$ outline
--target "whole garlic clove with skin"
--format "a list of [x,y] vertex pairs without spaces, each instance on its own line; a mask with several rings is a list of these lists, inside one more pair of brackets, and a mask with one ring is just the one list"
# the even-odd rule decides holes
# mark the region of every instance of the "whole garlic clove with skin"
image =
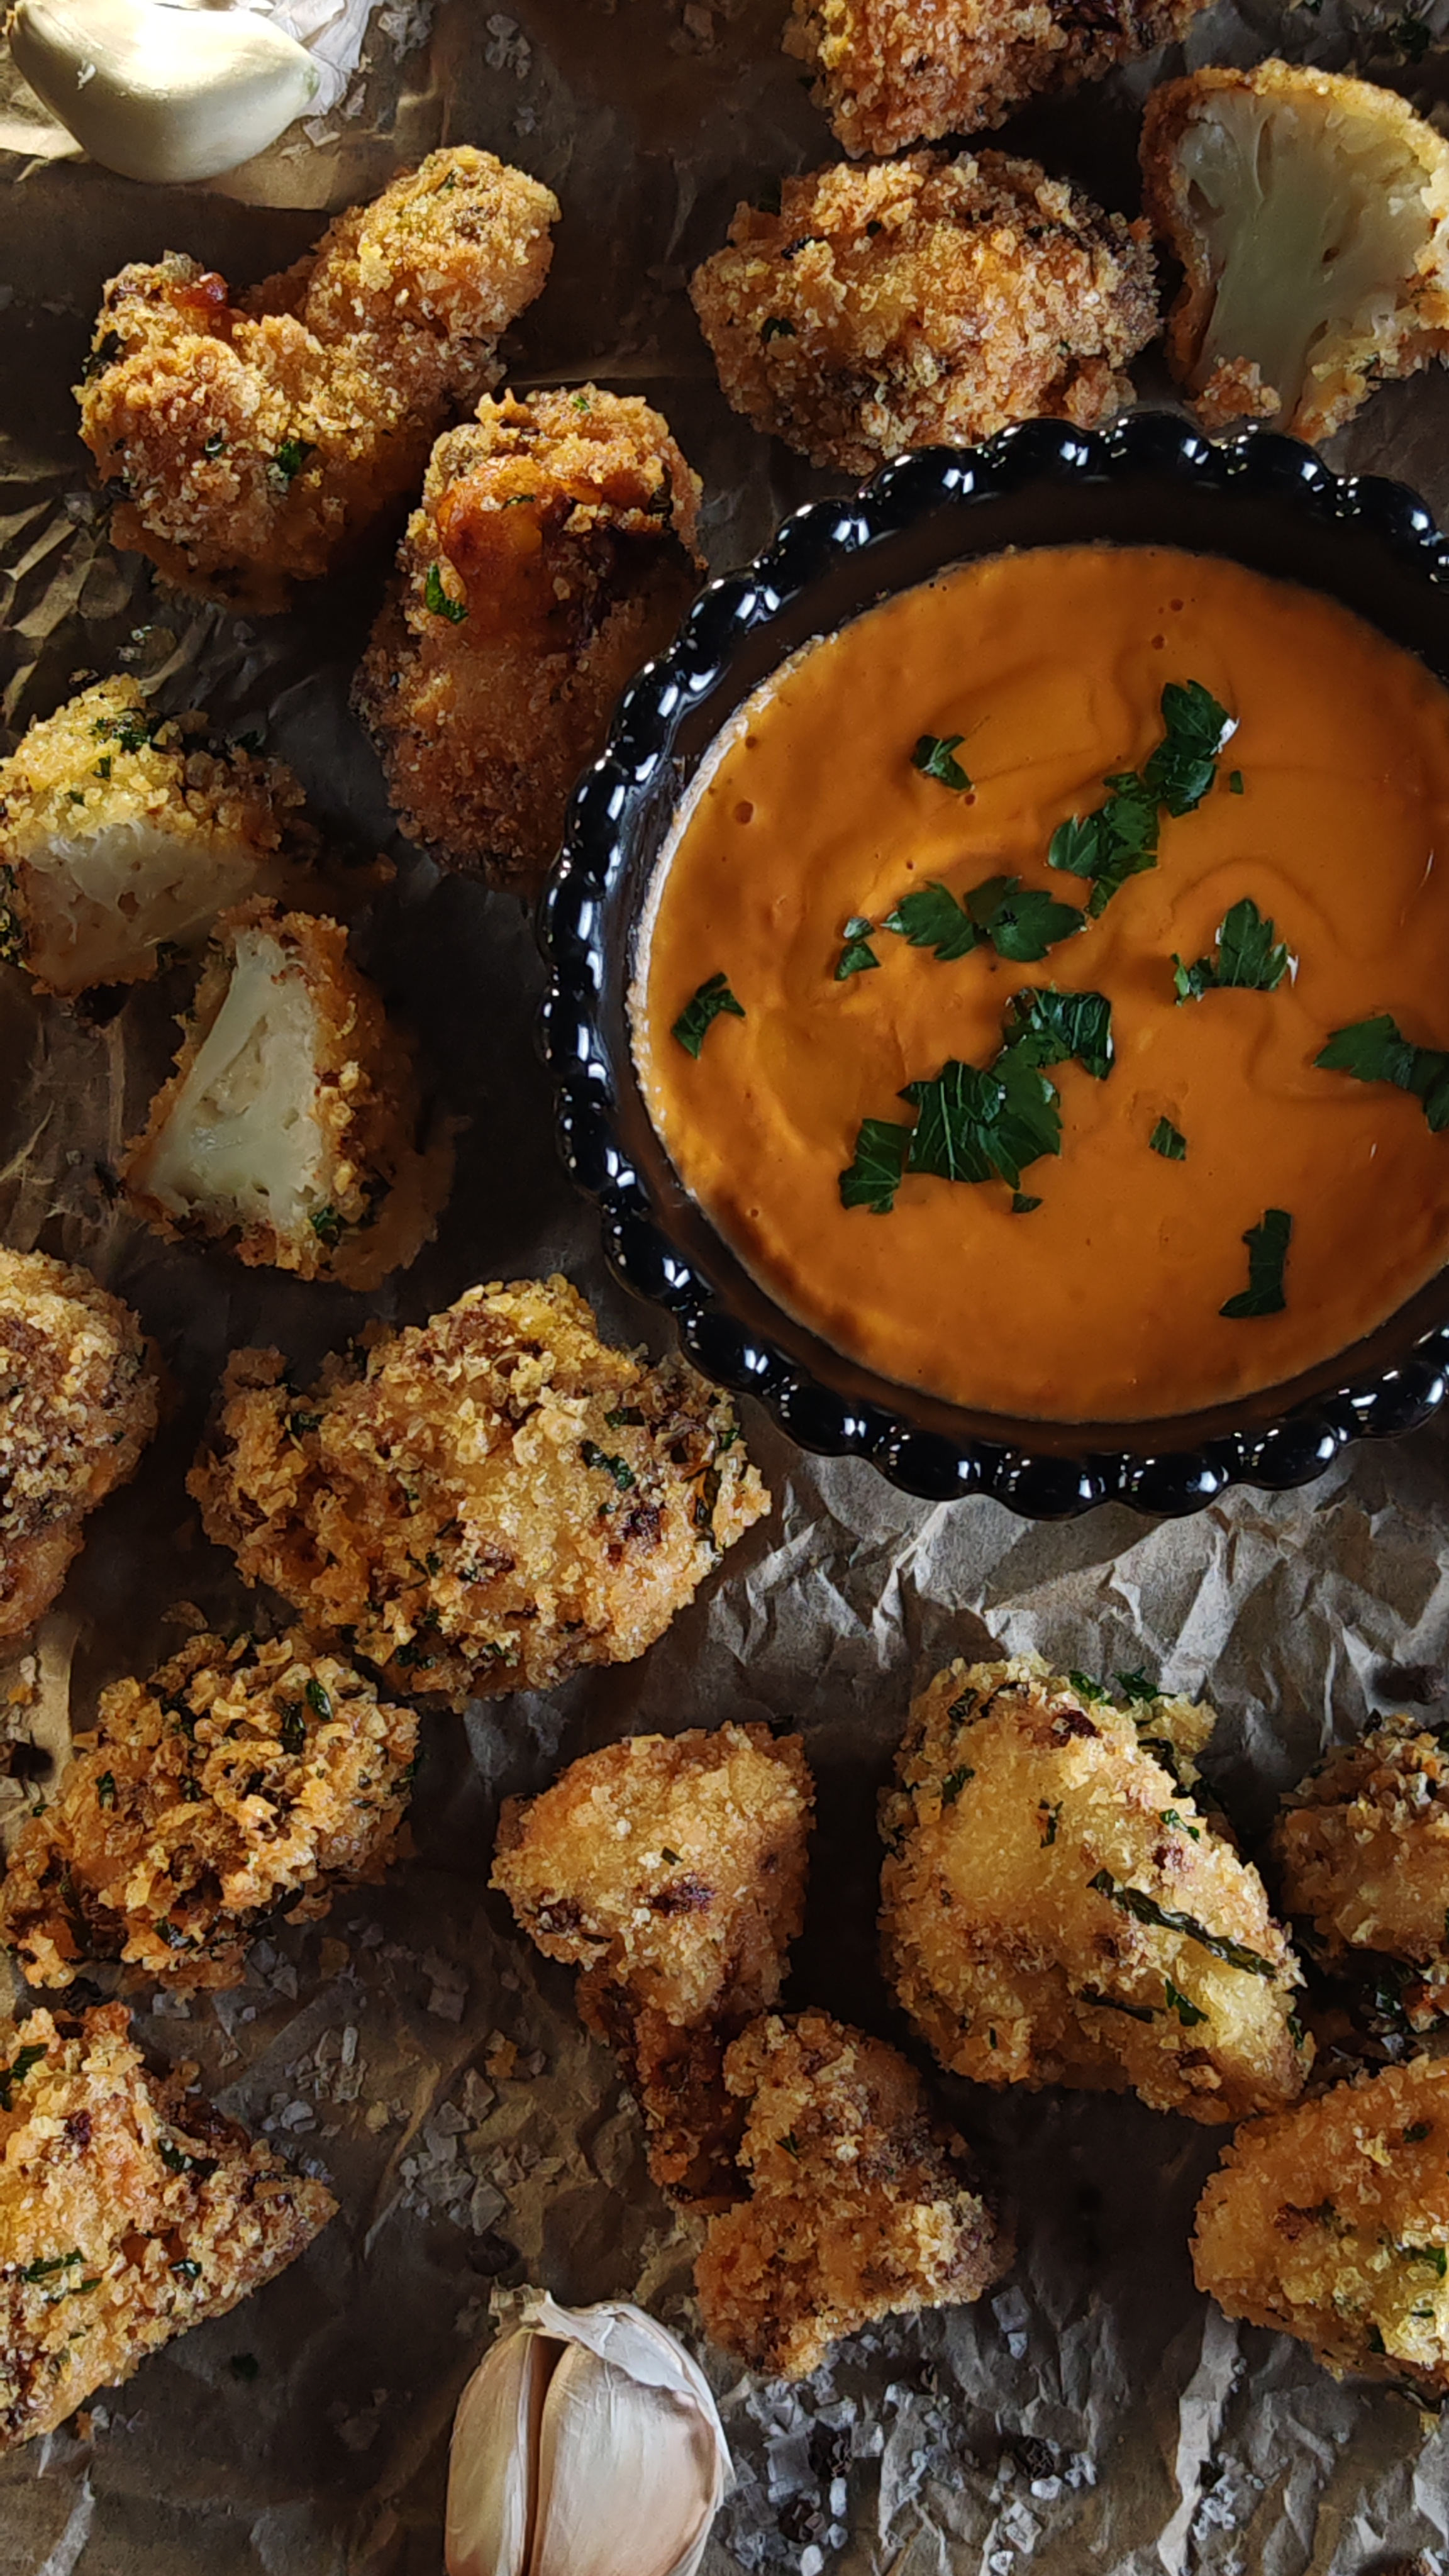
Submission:
[[304,46],[250,9],[173,6],[166,0],[18,0],[5,25],[13,59],[32,89],[92,158],[121,175],[151,183],[191,183],[228,172],[272,143],[310,105],[320,85],[321,73]]
[[709,2384],[677,2341],[642,2310],[620,2301],[569,2312],[545,2295],[530,2300],[519,2326],[499,2339],[463,2391],[454,2421],[446,2515],[445,2560],[448,2576],[696,2576],[731,2465]]

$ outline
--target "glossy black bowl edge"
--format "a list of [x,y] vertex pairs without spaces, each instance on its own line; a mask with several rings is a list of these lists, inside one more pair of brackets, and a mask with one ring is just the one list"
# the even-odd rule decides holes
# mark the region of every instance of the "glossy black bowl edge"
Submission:
[[910,1389],[891,1402],[861,1401],[826,1385],[764,1335],[738,1322],[704,1274],[669,1239],[616,1131],[613,1079],[597,1017],[604,988],[603,903],[618,861],[618,829],[633,800],[672,754],[679,728],[746,638],[839,561],[942,511],[1052,482],[1164,476],[1201,490],[1244,491],[1292,510],[1358,528],[1435,588],[1449,587],[1449,547],[1424,503],[1406,486],[1378,477],[1337,477],[1300,441],[1260,430],[1217,444],[1174,413],[1139,412],[1098,433],[1047,420],[1021,424],[974,450],[920,449],[887,466],[857,495],[804,504],[749,567],[707,585],[669,652],[644,667],[619,704],[605,751],[574,792],[562,848],[539,905],[538,935],[551,978],[540,1021],[540,1049],[554,1080],[558,1150],[573,1181],[599,1206],[605,1259],[624,1289],[672,1313],[686,1351],[710,1378],[759,1399],[795,1444],[816,1455],[865,1457],[901,1491],[932,1502],[987,1495],[1029,1520],[1063,1520],[1113,1500],[1151,1517],[1179,1517],[1204,1509],[1237,1483],[1283,1491],[1312,1481],[1350,1441],[1402,1436],[1426,1422],[1449,1394],[1449,1325],[1437,1325],[1393,1364],[1348,1379],[1259,1427],[1151,1451],[1152,1424],[1144,1423],[1142,1446],[1067,1454],[930,1431],[912,1419]]

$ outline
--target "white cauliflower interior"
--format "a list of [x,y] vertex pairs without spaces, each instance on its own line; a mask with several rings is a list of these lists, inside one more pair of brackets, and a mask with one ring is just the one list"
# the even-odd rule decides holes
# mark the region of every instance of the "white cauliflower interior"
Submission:
[[318,1015],[304,973],[272,932],[260,927],[239,932],[235,940],[233,973],[220,1010],[179,1087],[145,1161],[144,1186],[179,1221],[203,1211],[226,1226],[270,1225],[283,1234],[296,1234],[329,1204],[328,1146],[317,1112]]
[[1169,356],[1210,428],[1250,414],[1312,439],[1326,436],[1350,416],[1376,381],[1413,371],[1444,347],[1449,304],[1449,149],[1400,99],[1371,85],[1269,62],[1250,73],[1208,72],[1168,86],[1150,104],[1142,145],[1150,211],[1184,263],[1188,284],[1169,325]]
[[27,964],[53,991],[76,992],[107,982],[131,980],[166,942],[185,948],[198,944],[220,911],[238,903],[276,875],[271,856],[243,840],[210,834],[201,848],[194,830],[183,835],[148,817],[127,817],[83,834],[53,837],[44,848],[31,851],[27,868]]

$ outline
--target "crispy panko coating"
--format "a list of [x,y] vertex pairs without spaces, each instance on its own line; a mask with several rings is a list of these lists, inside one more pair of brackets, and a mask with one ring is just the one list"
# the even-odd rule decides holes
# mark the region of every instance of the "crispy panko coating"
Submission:
[[725,2061],[726,2083],[749,2105],[739,2161],[751,2179],[751,2199],[713,2218],[694,2273],[703,2322],[713,2341],[769,2375],[799,2380],[818,2368],[834,2342],[883,2315],[974,2301],[1009,2268],[1015,2247],[987,2201],[963,2141],[932,2116],[924,2085],[907,2060],[887,2044],[812,2010],[791,2018],[769,2014],[732,2044]]
[[1185,280],[1168,320],[1167,351],[1172,373],[1205,426],[1213,430],[1249,416],[1313,441],[1325,438],[1349,420],[1376,384],[1414,372],[1449,350],[1449,145],[1397,95],[1372,84],[1270,59],[1248,70],[1209,69],[1161,87],[1148,100],[1141,143],[1146,213],[1184,268]]
[[206,717],[196,710],[174,720],[151,715],[134,679],[100,681],[31,726],[14,755],[0,763],[0,948],[46,991],[72,995],[98,984],[150,979],[169,950],[199,947],[221,910],[261,891],[279,890],[315,858],[317,838],[302,818],[303,790],[285,765],[206,738]]
[[53,1602],[82,1543],[84,1518],[114,1490],[130,1480],[156,1427],[160,1392],[140,1326],[129,1308],[101,1288],[86,1269],[41,1255],[0,1248],[0,1638],[15,1636],[31,1626]]
[[477,420],[440,438],[399,555],[399,579],[357,677],[356,702],[385,766],[390,798],[404,830],[449,866],[482,870],[498,882],[535,886],[558,849],[570,789],[601,748],[614,703],[642,663],[670,640],[705,568],[695,545],[700,486],[660,415],[641,399],[588,387],[480,402]]
[[119,1959],[166,1988],[230,1987],[243,1980],[247,1944],[266,1916],[283,1906],[292,1922],[319,1917],[343,1887],[380,1877],[395,1853],[416,1751],[416,1712],[379,1701],[375,1685],[306,1636],[295,1631],[268,1643],[200,1633],[146,1682],[126,1678],[101,1693],[95,1726],[77,1737],[52,1799],[21,1828],[0,1896],[0,1934],[31,1983],[64,1988],[92,1961]]
[[723,2083],[724,2048],[779,1995],[789,1946],[802,1929],[813,1784],[799,1736],[773,1738],[767,1726],[726,1724],[716,1731],[630,1738],[575,1761],[541,1797],[504,1804],[491,1884],[508,1896],[518,1921],[547,1956],[581,1968],[577,2005],[587,2027],[617,2048],[645,2114],[655,2181],[686,2203],[724,2205],[740,2190],[733,2163],[743,2115]]
[[1411,2027],[1426,2028],[1449,2007],[1449,1757],[1444,1734],[1413,1715],[1379,1718],[1358,1741],[1335,1749],[1284,1801],[1270,1844],[1286,1913],[1311,1925],[1314,1948],[1328,1966],[1343,1968],[1355,1953],[1376,1953],[1422,1972],[1403,1983],[1396,2001]]
[[1196,2216],[1193,2255],[1197,2283],[1231,2315],[1296,2336],[1331,2370],[1394,2380],[1433,2398],[1449,2395],[1449,2061],[1421,2058],[1340,2084],[1290,2110],[1248,2122],[1237,2132],[1203,2194]]
[[1152,2107],[1219,2124],[1293,2100],[1313,2057],[1292,2007],[1301,1972],[1254,1869],[1242,1862],[1192,1797],[1192,1760],[1213,1726],[1212,1712],[1177,1698],[1147,1697],[1118,1708],[1098,1685],[1054,1675],[1038,1655],[947,1668],[916,1702],[897,1764],[902,1786],[884,1797],[883,1930],[887,1972],[902,2003],[947,2068],[987,2084],[1132,2089]]
[[655,1641],[728,1547],[769,1508],[769,1496],[744,1453],[732,1404],[678,1357],[655,1365],[599,1342],[591,1310],[568,1282],[554,1279],[474,1288],[434,1319],[328,1360],[316,1388],[302,1397],[287,1386],[282,1355],[272,1350],[235,1353],[224,1378],[219,1420],[188,1481],[210,1537],[233,1549],[245,1580],[272,1584],[314,1629],[337,1631],[396,1688],[465,1697],[553,1687],[582,1665],[630,1661]]
[[390,1023],[378,992],[347,959],[347,933],[336,921],[308,914],[281,914],[262,898],[223,915],[205,971],[185,1018],[175,1073],[153,1101],[146,1131],[131,1147],[122,1172],[133,1207],[156,1231],[173,1240],[194,1233],[231,1240],[240,1259],[366,1290],[412,1260],[433,1231],[452,1177],[452,1136],[445,1127],[425,1140],[414,1049]]
[[1025,417],[1054,416],[1090,427],[1131,397],[1121,371],[1158,330],[1154,263],[1146,226],[1104,213],[1085,194],[1027,161],[996,153],[923,152],[869,167],[834,166],[782,182],[780,213],[737,207],[727,247],[706,261],[692,279],[691,297],[731,406],[819,464],[863,475],[910,447],[980,440]]
[[433,439],[446,419],[499,379],[495,342],[542,289],[552,255],[549,229],[561,211],[550,190],[486,152],[463,146],[437,151],[393,181],[378,199],[340,214],[312,253],[233,303],[227,281],[181,253],[125,268],[107,287],[80,399],[82,434],[105,484],[122,489],[111,523],[115,543],[148,555],[170,583],[261,612],[285,607],[293,583],[324,576],[388,506],[416,487]]
[[125,2381],[148,2354],[202,2320],[223,2314],[295,2259],[335,2212],[336,2202],[321,2183],[293,2176],[274,2153],[185,2087],[183,2074],[160,2078],[144,2067],[124,2006],[111,2004],[58,2024],[44,2009],[0,2032],[0,2449],[54,2429],[95,2389]]
[[890,152],[952,134],[972,134],[1000,124],[1017,106],[1041,91],[1069,88],[1181,37],[1206,0],[795,0],[784,49],[817,70],[813,101],[829,117],[838,142],[852,155]]

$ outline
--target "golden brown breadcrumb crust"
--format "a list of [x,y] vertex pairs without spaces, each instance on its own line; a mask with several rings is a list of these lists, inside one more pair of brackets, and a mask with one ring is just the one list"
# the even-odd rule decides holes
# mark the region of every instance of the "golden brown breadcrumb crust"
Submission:
[[885,153],[952,134],[973,134],[999,124],[1018,106],[1041,91],[1069,88],[1181,37],[1207,0],[795,0],[784,48],[818,72],[812,98],[829,118],[837,139],[850,154]]
[[159,1388],[141,1329],[131,1309],[102,1289],[87,1270],[40,1255],[0,1248],[0,1637],[16,1636],[37,1620],[53,1601],[82,1542],[84,1518],[114,1490],[131,1479],[158,1420]]
[[1330,2370],[1395,2380],[1433,2399],[1449,2395],[1449,2061],[1421,2058],[1337,2086],[1286,2111],[1249,2122],[1237,2132],[1199,2202],[1192,2249],[1197,2283],[1230,2314],[1298,2337]]
[[949,1666],[917,1701],[897,1762],[902,1787],[884,1797],[883,1931],[887,1972],[903,2005],[948,2068],[985,2084],[1134,2089],[1150,2106],[1218,2124],[1294,2099],[1312,2061],[1312,2043],[1298,2034],[1293,1992],[1302,1975],[1255,1871],[1239,1859],[1191,1793],[1191,1760],[1214,1724],[1210,1710],[1159,1696],[1123,1708],[1029,1655],[997,1663]]
[[[436,1126],[426,1137],[415,1049],[389,1019],[379,994],[347,957],[347,931],[333,919],[278,910],[260,897],[221,916],[212,951],[182,1025],[184,1035],[173,1075],[151,1103],[147,1128],[130,1146],[121,1174],[135,1211],[162,1236],[173,1240],[197,1233],[229,1241],[243,1263],[273,1265],[308,1279],[331,1277],[359,1291],[376,1287],[392,1270],[408,1266],[434,1231],[450,1185],[454,1160],[450,1130]],[[236,1118],[236,1041],[213,1067],[208,1044],[246,966],[264,980],[267,997],[290,984],[308,1012],[305,1076],[290,1105],[289,1137],[311,1132],[316,1138],[313,1166],[289,1203],[267,1186],[264,1167],[274,1147],[267,1106],[254,1110],[256,1179],[243,1194],[209,1187],[207,1137]]]
[[277,1351],[235,1353],[223,1381],[219,1421],[188,1482],[211,1537],[233,1549],[244,1578],[273,1585],[312,1629],[337,1631],[397,1689],[463,1697],[554,1686],[582,1665],[632,1660],[657,1638],[729,1546],[770,1507],[767,1492],[745,1456],[732,1404],[677,1357],[654,1364],[600,1342],[590,1308],[564,1278],[473,1288],[433,1320],[331,1358],[309,1394],[291,1390]]
[[391,801],[404,831],[451,867],[481,870],[498,882],[535,886],[558,849],[569,790],[601,748],[614,703],[642,663],[670,640],[705,568],[695,545],[700,486],[660,415],[643,400],[586,387],[480,402],[477,420],[440,438],[399,555],[399,579],[357,677],[356,703],[383,760]]
[[1449,2003],[1449,1756],[1443,1735],[1414,1716],[1380,1718],[1354,1743],[1337,1748],[1284,1801],[1270,1844],[1286,1913],[1310,1923],[1318,1953],[1328,1964],[1341,1967],[1357,1952],[1374,1952],[1421,1969],[1422,1977],[1404,1984],[1397,1998],[1411,2025],[1428,2026]]
[[908,2061],[888,2045],[814,2010],[789,2018],[770,2014],[732,2044],[725,2062],[726,2082],[748,2105],[740,2162],[751,2178],[751,2198],[713,2218],[694,2271],[703,2322],[713,2340],[755,2369],[780,2377],[802,2379],[819,2366],[835,2341],[883,2315],[975,2300],[1009,2268],[1014,2244],[988,2203],[962,2140],[932,2116],[924,2087]]
[[[1403,98],[1374,84],[1271,58],[1248,69],[1209,68],[1157,88],[1147,101],[1140,146],[1145,212],[1184,270],[1184,281],[1167,319],[1167,357],[1173,376],[1206,427],[1217,430],[1243,418],[1266,419],[1306,440],[1321,440],[1346,424],[1376,384],[1413,373],[1449,351],[1449,145]],[[1246,107],[1262,114],[1244,151],[1236,221],[1211,241],[1199,171],[1189,165],[1188,147],[1199,133],[1219,140],[1210,165],[1214,194],[1231,194],[1225,118]],[[1286,175],[1293,119],[1317,121],[1312,157],[1327,222],[1320,257],[1302,177],[1296,189]],[[1280,337],[1284,298],[1304,308],[1305,362],[1301,385],[1265,381],[1266,350]],[[1371,283],[1359,274],[1345,305],[1321,326],[1307,310],[1308,295],[1321,290],[1330,311],[1340,278],[1351,277],[1366,225],[1378,225],[1385,257]],[[1349,156],[1375,148],[1382,162],[1361,188],[1356,212],[1346,191]],[[1405,266],[1398,266],[1403,243],[1384,218],[1417,201],[1416,237]],[[1223,319],[1217,308],[1233,283],[1229,323],[1242,345],[1208,346]],[[1261,283],[1254,294],[1228,273],[1251,262]]]
[[[302,818],[303,791],[286,765],[207,738],[207,717],[195,710],[172,720],[151,714],[135,680],[119,678],[97,682],[30,727],[13,756],[0,762],[0,947],[45,990],[72,994],[92,983],[148,980],[159,968],[158,947],[200,944],[221,907],[262,889],[274,890],[316,856],[316,836]],[[101,900],[97,878],[107,848],[115,851],[111,900]]]
[[978,155],[923,151],[869,167],[837,165],[782,182],[779,213],[737,207],[728,243],[694,274],[691,296],[731,406],[820,464],[866,475],[884,459],[922,444],[979,441],[1018,419],[1054,415],[1090,427],[1131,397],[1122,370],[1158,330],[1154,261],[1145,224],[1131,225],[1033,163],[988,150]]
[[107,286],[86,379],[78,388],[82,432],[104,484],[121,487],[111,523],[115,543],[147,553],[171,583],[259,611],[285,607],[292,584],[322,577],[388,505],[415,487],[442,421],[497,380],[496,340],[543,287],[559,205],[548,189],[484,151],[461,146],[434,152],[373,200],[336,217],[313,253],[232,303],[228,281],[181,254],[126,268]]
[[508,1897],[518,1921],[547,1956],[581,1968],[577,2004],[585,2025],[618,2049],[647,2120],[651,2174],[660,2186],[692,2206],[724,2205],[741,2189],[733,2163],[743,2115],[724,2090],[723,2057],[728,2043],[780,1994],[788,1949],[802,1927],[813,1785],[799,1736],[773,1737],[766,1726],[726,1724],[716,1731],[632,1738],[581,1758],[536,1799],[504,1805],[491,1883]]
[[150,2074],[131,2040],[125,2007],[111,2004],[58,2024],[42,2009],[0,2034],[0,2449],[57,2427],[93,2390],[126,2380],[147,2354],[204,2319],[223,2314],[299,2256],[337,2207],[324,2185],[292,2175],[275,2154],[186,2088],[185,2069],[165,2078]]
[[164,1988],[226,1988],[242,1981],[247,1943],[267,1914],[284,1905],[292,1922],[320,1917],[345,1885],[379,1878],[395,1852],[416,1751],[416,1712],[379,1701],[375,1685],[300,1632],[266,1642],[199,1634],[146,1682],[127,1677],[101,1693],[95,1727],[79,1734],[50,1800],[21,1830],[0,1895],[0,1932],[30,1983],[63,1988],[91,1961],[119,1959]]

